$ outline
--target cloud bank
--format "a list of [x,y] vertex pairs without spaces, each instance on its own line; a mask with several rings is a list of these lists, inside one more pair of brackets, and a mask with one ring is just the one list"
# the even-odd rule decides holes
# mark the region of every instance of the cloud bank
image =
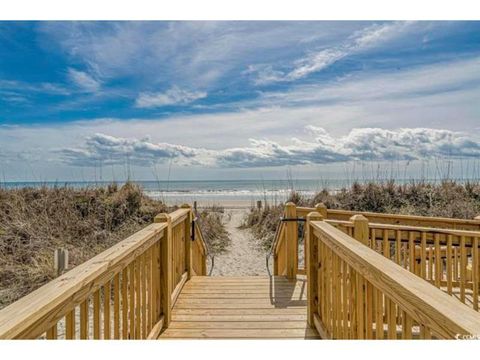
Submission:
[[155,144],[150,142],[149,138],[137,139],[128,139],[105,135],[106,134],[96,134],[87,138],[85,142],[85,146],[81,148],[66,148],[59,150],[62,157],[63,161],[71,165],[80,166],[96,166],[100,163],[108,165],[121,165],[128,162],[139,166],[147,166],[157,162],[172,158],[180,158],[190,159],[198,155],[198,150],[180,145],[174,145],[166,143],[159,143]]
[[146,166],[173,159],[179,164],[226,168],[272,167],[290,165],[327,164],[355,161],[392,161],[443,158],[471,158],[480,156],[480,140],[464,133],[438,129],[424,128],[404,128],[393,130],[388,130],[377,128],[354,128],[345,136],[335,137],[319,127],[307,126],[307,131],[311,140],[292,138],[286,145],[270,140],[250,139],[250,146],[212,150],[165,143],[152,143],[150,139],[129,139],[98,134],[87,138],[82,148],[66,148],[59,150],[62,160],[67,164],[79,166],[95,166],[99,164],[124,164],[128,161],[131,165]]

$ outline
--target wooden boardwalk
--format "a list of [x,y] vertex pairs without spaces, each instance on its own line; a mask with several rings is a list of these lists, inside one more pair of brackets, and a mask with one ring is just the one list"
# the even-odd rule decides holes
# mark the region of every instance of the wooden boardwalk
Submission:
[[301,279],[290,281],[283,277],[254,276],[248,277],[216,277],[196,276],[186,283],[174,306],[170,326],[160,335],[160,339],[171,338],[187,339],[192,338],[213,338],[222,339],[255,338],[272,339],[279,338],[302,339],[314,339],[319,338],[318,333],[307,325],[307,296],[306,279]]
[[[288,202],[284,214],[287,221],[280,221],[269,255],[273,258],[273,276],[227,277],[207,277],[207,259],[212,256],[204,239],[194,211],[186,204],[172,213],[156,215],[154,222],[136,233],[15,302],[0,311],[0,339],[319,339],[455,339],[458,335],[479,336],[480,328],[480,220],[433,218],[390,214],[356,213],[342,210],[329,210],[322,203],[313,208],[302,208]],[[306,221],[303,247],[306,266],[299,267],[299,220]]]

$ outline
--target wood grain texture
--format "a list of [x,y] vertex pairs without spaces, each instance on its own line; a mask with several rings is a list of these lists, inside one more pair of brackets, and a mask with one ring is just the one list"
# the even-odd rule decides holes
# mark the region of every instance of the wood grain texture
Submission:
[[140,253],[162,237],[166,226],[162,224],[152,224],[82,264],[78,266],[10,305],[0,311],[0,339],[25,338],[36,338],[49,329],[72,310],[83,302],[109,281]]
[[[392,261],[388,261],[381,255],[325,222],[311,222],[316,237],[344,261],[346,262],[367,281],[387,296],[388,303],[393,303],[411,316],[415,322],[428,326],[428,331],[441,338],[454,338],[456,334],[480,334],[480,314],[460,303],[455,299],[426,282],[422,281],[415,275],[396,264]],[[397,326],[396,309],[392,306],[387,309],[387,315],[390,327]],[[385,255],[389,258],[389,249],[385,248]],[[389,335],[393,335],[393,330],[389,330]],[[320,319],[325,322],[325,318]]]
[[[172,311],[172,320],[169,327],[160,335],[159,339],[219,338],[305,339],[318,338],[318,333],[307,325],[306,288],[305,279],[289,281],[283,277],[217,277],[203,277],[197,276],[186,282]],[[250,291],[239,297],[222,297],[222,288]],[[198,298],[194,294],[214,294],[205,298]],[[256,292],[250,292],[258,288]]]

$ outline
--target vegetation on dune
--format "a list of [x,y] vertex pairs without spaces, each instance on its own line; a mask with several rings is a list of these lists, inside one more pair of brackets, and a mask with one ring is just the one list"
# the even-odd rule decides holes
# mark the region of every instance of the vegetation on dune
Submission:
[[200,227],[205,241],[208,245],[210,250],[213,255],[218,255],[226,252],[231,242],[229,235],[224,226],[222,219],[224,211],[223,207],[213,206],[201,210],[198,215],[200,219],[198,223]]
[[[148,225],[158,213],[174,211],[160,201],[154,200],[146,196],[140,187],[131,182],[121,186],[114,184],[104,187],[86,188],[58,187],[54,188],[44,187],[38,188],[0,189],[0,309],[41,286],[55,277],[54,262],[54,249],[64,248],[69,250],[69,264],[70,268],[82,263]],[[218,254],[227,250],[230,240],[221,220],[223,209],[215,207],[202,210],[200,226],[212,252]]]
[[68,187],[46,188],[0,189],[0,308],[39,287],[56,276],[53,265],[55,248],[64,248],[69,250],[70,267],[76,266],[137,231],[152,221],[155,215],[168,210],[164,204],[146,197],[138,186],[128,183],[121,187],[114,184],[104,188],[94,188],[76,189]]
[[[324,189],[311,198],[303,196],[294,190],[287,201],[291,201],[300,206],[314,206],[322,201],[328,208],[361,211],[443,217],[472,219],[480,214],[480,183],[476,182],[459,183],[454,181],[444,181],[439,184],[434,184],[423,182],[413,182],[405,184],[397,184],[393,181],[379,183],[371,182],[365,184],[355,183],[350,188],[344,188],[338,191],[331,191]],[[252,208],[244,220],[244,226],[249,227],[259,241],[259,245],[265,249],[269,248],[273,239],[279,220],[283,213],[284,203],[277,206],[266,206],[262,209]]]

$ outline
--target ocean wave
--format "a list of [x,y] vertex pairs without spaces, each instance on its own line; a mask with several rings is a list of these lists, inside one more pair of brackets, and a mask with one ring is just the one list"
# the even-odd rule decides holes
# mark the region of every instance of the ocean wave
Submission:
[[[281,197],[283,198],[291,194],[291,189],[264,190],[213,190],[209,190],[174,190],[168,191],[148,190],[144,190],[148,195],[155,198],[164,197],[186,197],[184,196],[193,197],[249,197],[253,198],[268,197]],[[295,191],[306,196],[313,195],[317,192],[310,190],[297,190]]]

